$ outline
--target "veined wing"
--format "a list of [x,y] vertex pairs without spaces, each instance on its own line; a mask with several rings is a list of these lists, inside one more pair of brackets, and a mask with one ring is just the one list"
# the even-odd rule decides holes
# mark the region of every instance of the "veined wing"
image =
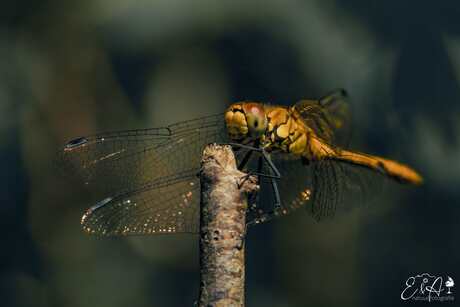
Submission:
[[327,143],[347,147],[351,133],[351,116],[348,102],[348,96],[345,90],[341,89],[338,89],[323,97],[318,100],[302,100],[296,103],[294,107],[307,126],[314,130],[317,135]]
[[207,144],[214,142],[224,142],[226,138],[225,124],[222,115],[215,115],[159,128],[111,133],[76,139],[65,145],[60,154],[60,161],[63,167],[74,172],[73,176],[81,176],[92,191],[100,192],[98,198],[103,200],[88,210],[81,222],[87,232],[103,235],[134,234],[185,232],[195,232],[199,220],[197,215],[199,202],[196,197],[198,186],[197,174],[199,170],[202,151]]
[[389,179],[377,172],[371,169],[362,166],[350,164],[345,162],[326,159],[313,163],[312,167],[313,189],[311,206],[307,207],[308,212],[318,221],[326,218],[330,218],[336,215],[348,212],[358,207],[362,207],[373,202],[377,196],[382,192],[384,187]]
[[286,157],[281,153],[278,154],[273,156],[274,163],[275,163],[281,173],[282,178],[279,181],[279,186],[281,195],[282,209],[281,214],[284,215],[289,214],[299,208],[311,206],[311,198],[314,190],[312,173],[312,165],[305,165],[299,157],[295,156]]
[[66,173],[79,178],[94,191],[100,192],[103,198],[136,189],[158,178],[170,175],[194,168],[198,168],[202,149],[208,143],[222,141],[225,137],[225,130],[223,116],[219,114],[193,120],[177,123],[166,127],[103,133],[75,139],[67,143],[60,152],[58,162]]
[[108,236],[185,233],[197,233],[199,229],[199,182],[195,169],[170,176],[160,178],[135,190],[104,199],[89,209],[83,216],[81,222],[84,230],[88,233]]
[[[272,159],[282,176],[278,183],[281,199],[281,209],[278,213],[279,216],[286,215],[302,207],[317,221],[325,220],[363,206],[373,201],[382,190],[384,185],[388,179],[379,173],[364,167],[343,162],[326,159],[319,161],[311,161],[307,164],[294,155],[288,156],[283,153],[272,154]],[[266,221],[265,217],[273,208],[273,198],[268,191],[273,191],[268,178],[262,178],[260,183],[262,193],[260,201],[254,210],[249,212],[248,220],[254,220],[260,223]],[[269,172],[268,167],[265,166],[264,173]]]
[[[277,182],[281,199],[281,210],[276,212],[276,216],[282,216],[287,215],[299,208],[310,205],[310,201],[312,190],[312,175],[311,166],[303,165],[299,156],[289,155],[283,152],[272,152],[271,159],[281,174],[281,178]],[[270,179],[262,176],[259,183],[260,187],[257,204],[251,206],[251,210],[248,211],[247,220],[256,224],[268,221],[267,217],[273,213],[274,195],[274,191]],[[257,165],[257,156],[251,162],[248,168],[253,171],[259,171],[266,174],[270,174],[270,168],[267,163],[263,163],[263,168],[259,169]]]

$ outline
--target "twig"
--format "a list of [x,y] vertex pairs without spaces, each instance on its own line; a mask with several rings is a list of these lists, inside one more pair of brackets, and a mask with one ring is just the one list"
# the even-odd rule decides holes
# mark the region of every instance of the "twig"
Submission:
[[247,175],[236,168],[235,158],[230,146],[223,146],[214,144],[206,147],[203,153],[200,177],[201,185],[200,247],[200,259],[201,275],[199,307],[244,306],[244,286],[245,274],[244,241],[246,226],[247,194],[258,189],[257,181],[255,177]]

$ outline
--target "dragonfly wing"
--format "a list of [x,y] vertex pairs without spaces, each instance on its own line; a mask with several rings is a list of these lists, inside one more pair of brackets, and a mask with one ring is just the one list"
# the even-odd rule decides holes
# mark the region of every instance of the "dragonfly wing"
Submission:
[[342,214],[358,207],[371,203],[382,191],[387,181],[386,177],[378,173],[367,168],[338,161],[330,160],[327,159],[313,163],[313,189],[311,206],[306,208],[316,220],[320,220],[333,217],[337,214]]
[[176,233],[198,233],[199,221],[199,181],[195,172],[190,171],[172,176],[161,178],[133,191],[106,198],[91,208],[83,215],[81,223],[85,231],[91,234],[108,236],[127,235],[165,234]]
[[[370,203],[381,193],[388,179],[384,176],[367,168],[329,159],[306,163],[294,155],[289,156],[283,153],[272,154],[272,159],[281,174],[281,179],[277,180],[281,199],[281,209],[277,215],[287,215],[303,206],[312,216],[315,220],[319,221],[349,212],[353,209]],[[259,201],[254,209],[248,212],[248,221],[263,222],[267,220],[265,216],[273,210],[273,189],[268,178],[261,178]],[[270,171],[265,163],[263,170],[264,174]],[[251,169],[257,169],[252,164]]]
[[[298,156],[288,155],[284,153],[277,153],[275,152],[271,154],[271,159],[281,174],[281,178],[277,182],[281,199],[281,209],[276,213],[279,215],[287,215],[300,208],[309,204],[312,190],[312,175],[311,166],[304,165]],[[248,221],[258,223],[266,221],[265,216],[273,211],[274,197],[274,191],[269,178],[262,177],[259,182],[260,188],[258,203],[253,209],[248,212]],[[265,163],[262,172],[268,174],[270,171],[269,166]],[[254,164],[250,166],[250,170],[258,170]]]
[[[221,114],[190,121],[186,121],[163,128],[117,132],[76,139],[66,144],[59,154],[59,162],[62,168],[73,177],[81,177],[95,198],[104,200],[87,211],[82,220],[83,227],[91,233],[112,235],[121,234],[137,234],[165,232],[195,232],[197,228],[199,203],[196,199],[198,184],[196,177],[199,171],[201,157],[204,147],[209,143],[226,141],[225,123]],[[154,222],[157,214],[166,220]],[[188,207],[180,207],[186,200]]]
[[301,160],[292,158],[290,159],[277,159],[275,158],[276,162],[282,177],[279,182],[282,206],[282,214],[288,214],[297,209],[302,207],[309,206],[313,189],[313,184],[312,169],[311,165],[304,164]]
[[341,89],[338,89],[324,96],[318,100],[302,100],[296,103],[294,107],[307,126],[314,130],[317,135],[326,142],[330,144],[339,145],[343,147],[347,146],[349,142],[351,134],[351,115],[348,102],[348,96],[345,90]]
[[202,150],[207,143],[224,141],[225,135],[223,116],[220,114],[189,121],[186,121],[166,127],[149,129],[114,132],[79,138],[71,141],[64,146],[58,156],[58,162],[66,174],[83,179],[84,183],[90,187],[92,191],[97,191],[101,193],[101,197],[105,197],[118,193],[130,191],[162,177],[194,168],[198,168]]

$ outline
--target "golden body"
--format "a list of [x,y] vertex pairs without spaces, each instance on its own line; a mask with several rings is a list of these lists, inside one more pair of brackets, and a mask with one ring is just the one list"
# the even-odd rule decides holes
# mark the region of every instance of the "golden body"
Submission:
[[233,140],[241,142],[255,140],[269,152],[279,150],[289,154],[297,156],[307,161],[315,161],[325,159],[332,159],[367,167],[403,182],[418,184],[422,183],[422,178],[416,171],[405,165],[389,159],[343,149],[332,144],[320,137],[316,131],[308,125],[304,117],[295,105],[290,107],[280,106],[272,106],[260,103],[248,102],[240,102],[230,106],[225,115],[228,133]]

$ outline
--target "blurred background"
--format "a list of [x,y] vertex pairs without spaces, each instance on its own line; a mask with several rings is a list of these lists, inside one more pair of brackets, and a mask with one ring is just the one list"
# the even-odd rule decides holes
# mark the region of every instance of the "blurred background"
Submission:
[[408,277],[427,272],[435,275],[450,276],[460,284],[460,250],[458,242],[460,209],[460,7],[459,1],[366,1],[360,0],[264,1],[106,0],[54,1],[18,0],[2,2],[0,12],[0,163],[1,214],[0,293],[1,306],[192,306],[199,293],[198,236],[182,235],[104,239],[86,236],[80,229],[80,217],[89,204],[84,196],[61,178],[51,160],[56,150],[71,138],[101,131],[153,127],[220,112],[231,102],[248,99],[280,104],[291,104],[302,98],[317,98],[337,87],[346,88],[350,94],[353,113],[352,148],[400,160],[419,170],[426,182],[419,188],[391,185],[373,206],[319,224],[302,211],[274,222],[251,229],[247,241],[247,306],[385,306],[403,304],[400,294]]

